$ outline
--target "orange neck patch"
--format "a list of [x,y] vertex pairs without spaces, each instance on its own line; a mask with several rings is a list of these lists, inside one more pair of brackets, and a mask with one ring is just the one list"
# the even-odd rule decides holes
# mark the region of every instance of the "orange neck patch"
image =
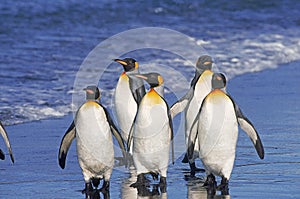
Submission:
[[124,80],[129,81],[129,79],[125,71],[121,73],[123,74],[120,75],[120,78]]
[[158,104],[162,103],[162,100],[159,94],[152,88],[151,88],[149,92],[146,94],[145,98],[148,104]]

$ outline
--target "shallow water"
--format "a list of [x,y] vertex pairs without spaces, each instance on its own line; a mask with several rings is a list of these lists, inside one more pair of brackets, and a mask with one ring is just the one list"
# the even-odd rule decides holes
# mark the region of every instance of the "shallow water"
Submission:
[[[260,0],[248,1],[239,0],[234,3],[219,1],[180,2],[176,0],[147,2],[106,1],[63,1],[47,2],[40,0],[34,0],[30,2],[3,0],[0,6],[0,40],[1,44],[0,59],[1,80],[0,107],[0,119],[4,124],[8,125],[67,115],[72,111],[71,103],[75,79],[81,64],[91,51],[99,44],[117,34],[135,28],[154,27],[165,28],[177,31],[190,37],[191,41],[206,51],[194,52],[189,45],[179,43],[181,39],[161,38],[161,33],[151,33],[153,37],[160,36],[157,40],[163,46],[172,46],[180,44],[179,52],[186,52],[193,57],[191,64],[186,56],[182,57],[174,55],[172,51],[167,52],[156,49],[148,49],[150,42],[144,39],[145,31],[133,34],[130,41],[123,40],[114,45],[110,55],[118,56],[114,52],[131,44],[137,44],[141,49],[124,52],[123,56],[132,56],[140,62],[142,72],[151,67],[154,71],[164,66],[163,76],[174,81],[174,69],[189,82],[193,75],[194,60],[202,53],[210,54],[215,60],[215,66],[230,78],[237,75],[276,67],[280,64],[300,59],[300,51],[299,14],[300,4],[296,0],[260,2]],[[98,84],[104,92],[104,103],[110,107],[109,100],[112,96],[113,90],[122,69],[116,64],[112,64],[111,57],[107,56],[97,62],[97,67],[106,68],[106,76],[92,84]],[[182,84],[173,82],[173,87],[177,90],[187,89]],[[89,72],[98,74],[96,68]]]
[[[179,31],[182,35],[187,35],[194,47],[199,47],[201,53],[183,45],[172,37],[157,41],[169,49],[179,44],[178,54],[160,49],[150,49],[144,48],[154,43],[142,40],[147,34],[141,31],[129,36],[130,41],[141,45],[141,49],[126,52],[122,57],[131,56],[139,60],[141,72],[156,70],[160,72],[166,80],[166,99],[170,105],[187,90],[194,69],[190,59],[195,59],[203,52],[210,54],[215,60],[214,69],[225,73],[230,80],[228,87],[229,92],[256,127],[261,136],[266,152],[264,161],[259,159],[249,139],[244,133],[240,132],[235,165],[230,182],[230,198],[300,198],[300,165],[299,120],[300,116],[299,93],[299,62],[292,62],[300,59],[299,2],[294,0],[280,1],[238,1],[234,4],[221,1],[179,2],[175,1],[155,2],[96,1],[87,3],[86,1],[66,1],[48,2],[36,0],[27,3],[16,1],[3,1],[0,6],[0,40],[1,44],[0,59],[1,81],[0,104],[0,119],[6,126],[13,149],[16,162],[12,166],[7,155],[5,161],[0,161],[0,198],[84,198],[80,191],[85,187],[77,160],[75,147],[73,143],[68,155],[66,168],[62,170],[58,167],[57,156],[60,141],[71,120],[74,107],[72,100],[73,95],[78,94],[74,86],[77,75],[83,75],[82,81],[86,81],[97,76],[101,70],[105,69],[103,75],[92,83],[98,84],[103,92],[103,103],[112,112],[112,97],[117,80],[122,68],[116,64],[111,63],[112,56],[128,46],[128,42],[120,42],[112,48],[112,54],[94,67],[86,73],[79,74],[80,65],[94,48],[116,34],[135,28],[156,27]],[[200,187],[204,173],[197,173],[198,180],[189,180],[185,177],[189,172],[188,165],[180,163],[184,150],[182,125],[183,119],[178,115],[174,121],[176,137],[176,163],[169,166],[167,192],[156,198],[206,198],[206,192]],[[127,169],[118,166],[112,174],[110,198],[137,198],[136,190],[128,187],[133,181]],[[2,139],[0,139],[0,148],[6,151]],[[187,53],[186,57],[178,56]],[[152,34],[154,39],[158,35]],[[104,49],[111,49],[109,45]]]
[[[236,159],[229,186],[230,198],[298,198],[300,194],[298,187],[300,186],[300,156],[299,152],[300,144],[298,140],[300,127],[298,120],[300,116],[299,92],[296,88],[299,83],[299,73],[295,73],[300,64],[298,61],[278,68],[274,70],[269,70],[259,73],[252,73],[236,77],[229,81],[228,90],[247,116],[254,124],[260,135],[265,148],[265,160],[259,159],[251,142],[244,132],[240,131],[237,149]],[[67,117],[15,125],[7,127],[11,140],[16,161],[13,166],[8,159],[1,161],[0,176],[0,194],[3,198],[84,198],[80,191],[84,188],[84,181],[77,161],[75,144],[72,145],[67,158],[66,168],[63,170],[58,167],[57,155],[60,141],[72,118],[72,114]],[[177,133],[175,146],[177,158],[175,164],[168,167],[167,192],[151,198],[206,198],[206,191],[201,186],[204,173],[197,173],[198,180],[192,180],[188,178],[189,171],[188,165],[181,163],[184,147],[182,143],[183,135],[179,129],[180,117],[176,116],[175,121],[175,129]],[[116,167],[112,173],[110,198],[146,198],[138,196],[136,190],[128,186],[135,181],[135,177],[130,177],[129,171],[122,167]],[[196,165],[201,166],[199,160]]]

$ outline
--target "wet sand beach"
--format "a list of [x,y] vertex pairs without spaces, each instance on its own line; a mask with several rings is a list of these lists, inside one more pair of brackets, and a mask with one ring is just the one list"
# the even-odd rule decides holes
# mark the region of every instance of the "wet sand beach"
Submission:
[[[299,62],[294,62],[279,66],[275,69],[270,69],[255,73],[250,73],[235,77],[228,82],[227,90],[239,105],[243,112],[252,122],[259,133],[265,148],[265,160],[259,159],[250,140],[244,132],[240,131],[235,164],[229,186],[230,198],[298,198],[300,194],[300,143],[299,139],[300,133],[300,91],[299,87],[300,83]],[[75,146],[73,142],[68,154],[66,167],[63,171],[58,165],[57,156],[61,139],[72,120],[72,114],[68,116],[9,126],[6,127],[11,141],[15,158],[15,165],[10,162],[8,154],[6,154],[6,160],[0,162],[0,198],[84,198],[80,191],[85,187],[81,171],[78,165]],[[167,184],[167,192],[156,197],[161,198],[197,198],[206,197],[206,192],[201,186],[204,173],[197,173],[198,180],[187,180],[189,169],[188,165],[181,162],[180,154],[184,153],[182,143],[175,143],[177,158],[175,165],[169,165]],[[137,198],[136,190],[129,187],[130,183],[136,179],[130,179],[129,171],[122,167],[114,168],[111,180],[110,198]],[[174,121],[175,130],[177,131],[179,119],[178,115]],[[4,144],[1,139],[0,146],[6,153]],[[171,99],[169,104],[173,103],[177,99]],[[183,132],[179,132],[178,136],[183,136]],[[201,166],[199,159],[196,164]]]

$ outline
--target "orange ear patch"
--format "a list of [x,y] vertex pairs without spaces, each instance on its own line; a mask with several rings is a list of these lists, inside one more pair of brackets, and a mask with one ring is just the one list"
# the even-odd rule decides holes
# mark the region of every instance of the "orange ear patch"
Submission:
[[92,90],[87,89],[86,92],[89,94],[94,94],[94,91]]
[[209,61],[206,62],[204,62],[204,65],[207,65],[213,63]]
[[159,75],[158,78],[159,85],[163,84],[164,82],[163,78],[161,78],[163,77]]

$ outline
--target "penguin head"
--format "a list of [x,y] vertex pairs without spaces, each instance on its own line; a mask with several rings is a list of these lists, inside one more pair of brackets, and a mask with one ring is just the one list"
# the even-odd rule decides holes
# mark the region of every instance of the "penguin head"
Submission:
[[202,55],[204,56],[200,56],[197,61],[196,64],[196,66],[197,70],[201,70],[202,71],[206,70],[210,70],[212,69],[212,65],[213,61],[211,57],[207,55]]
[[151,88],[157,87],[163,84],[164,82],[163,78],[162,77],[159,73],[157,73],[151,72],[153,73],[141,74],[135,76],[145,80],[149,84]]
[[87,86],[87,87],[83,89],[86,93],[86,99],[89,100],[99,100],[100,98],[100,92],[97,86]]
[[123,67],[125,72],[132,71],[136,69],[138,69],[138,63],[135,59],[131,58],[127,58],[123,59],[116,59],[113,61],[120,63]]
[[226,78],[224,74],[220,73],[214,73],[212,77],[212,88],[215,89],[222,89],[226,87]]

